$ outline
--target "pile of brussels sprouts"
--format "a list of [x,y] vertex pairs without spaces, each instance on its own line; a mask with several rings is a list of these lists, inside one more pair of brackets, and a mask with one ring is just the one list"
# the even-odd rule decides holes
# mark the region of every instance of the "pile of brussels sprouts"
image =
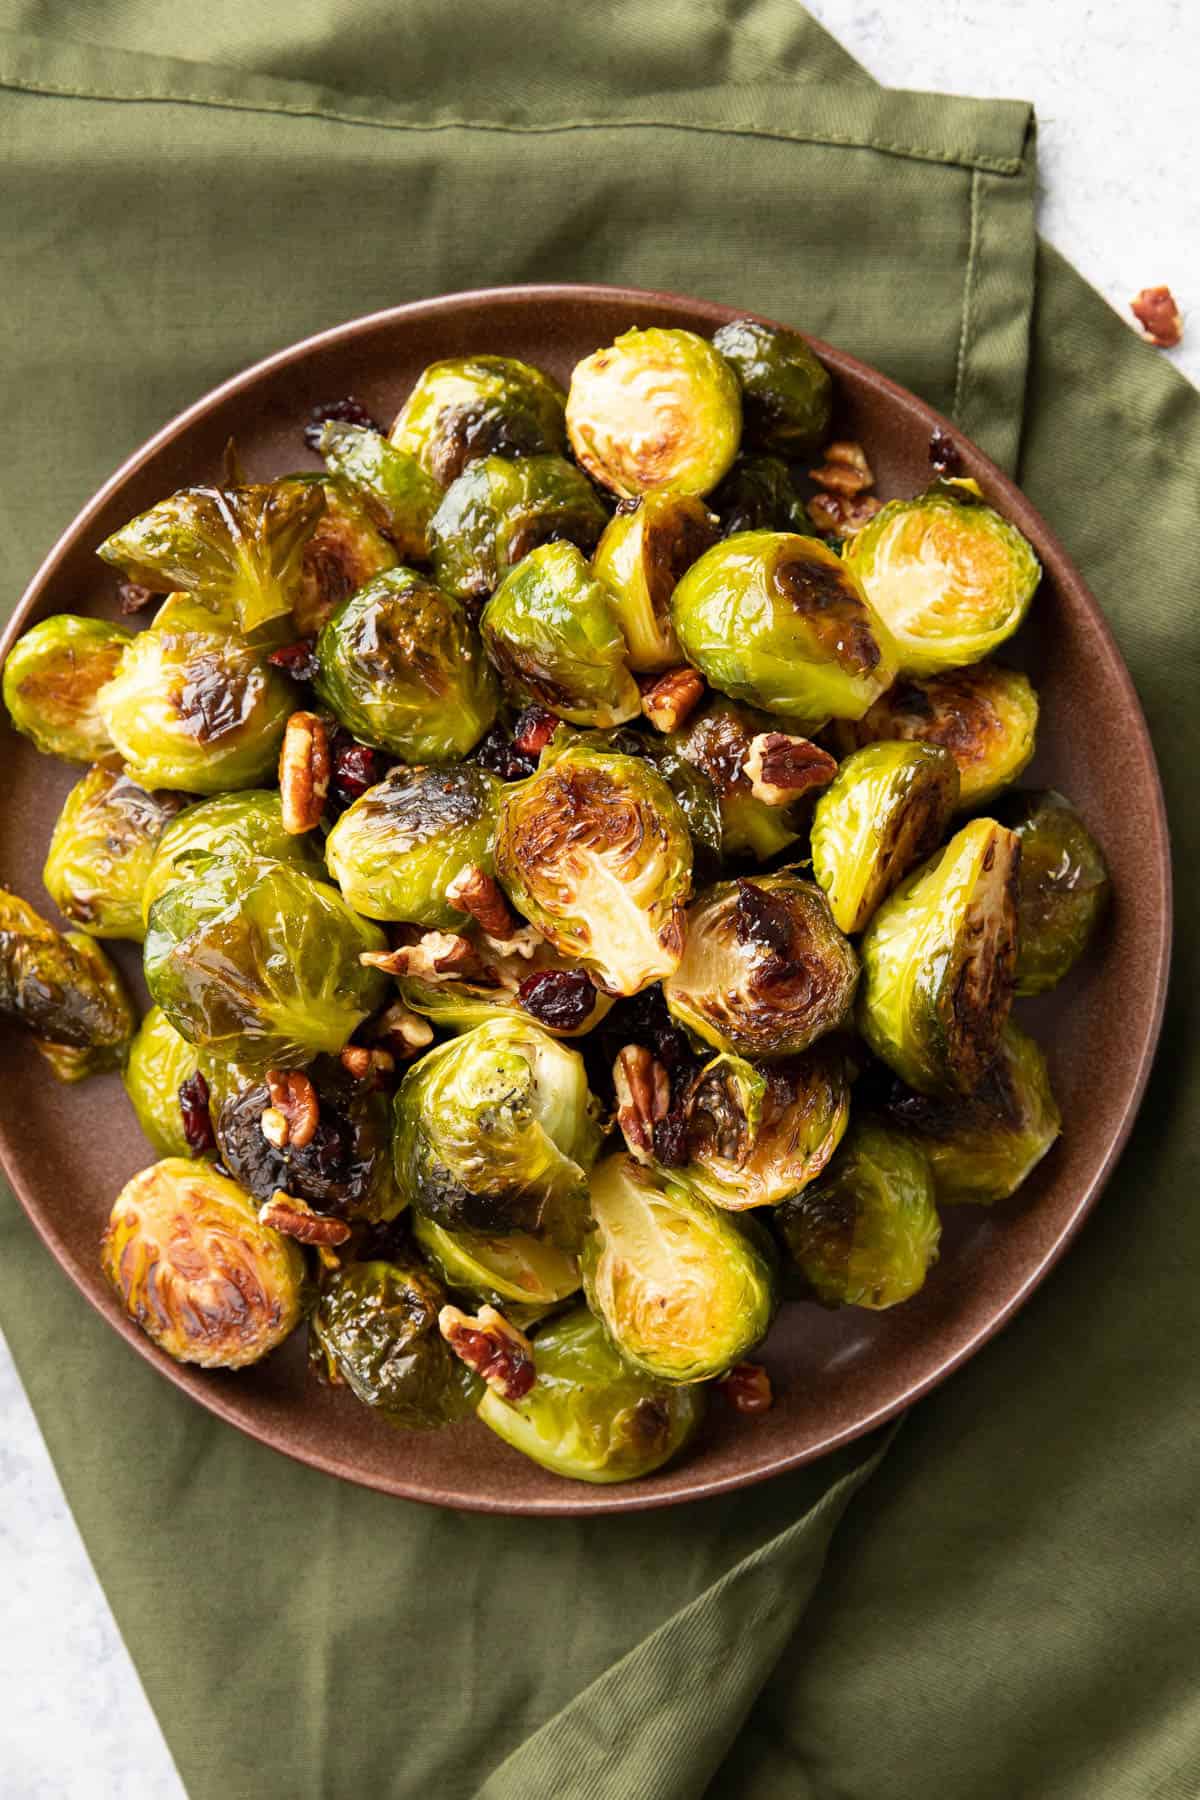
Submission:
[[[1038,701],[1026,676],[990,658],[1021,624],[1041,576],[1032,548],[969,481],[938,478],[923,495],[879,504],[861,446],[831,441],[831,379],[799,335],[740,319],[706,341],[684,329],[632,329],[576,366],[567,392],[525,363],[486,354],[426,368],[386,436],[353,400],[318,409],[306,435],[324,470],[190,488],[166,498],[103,542],[127,614],[154,607],[145,629],[74,615],[44,618],[11,651],[3,691],[14,724],[46,753],[88,766],[65,803],[46,856],[45,886],[69,930],[0,893],[0,1003],[65,1082],[116,1068],[158,1162],[134,1175],[111,1209],[102,1263],[126,1311],[168,1355],[211,1368],[254,1364],[307,1320],[312,1367],[397,1426],[429,1428],[475,1414],[505,1441],[560,1475],[606,1483],[657,1469],[692,1436],[710,1383],[746,1412],[771,1404],[757,1352],[783,1295],[880,1310],[916,1294],[937,1256],[942,1206],[1010,1197],[1061,1129],[1042,1052],[1009,1015],[1013,998],[1055,986],[1083,951],[1108,894],[1102,854],[1067,800],[1011,787],[1033,754]],[[140,1020],[101,939],[141,940],[151,1007]]]

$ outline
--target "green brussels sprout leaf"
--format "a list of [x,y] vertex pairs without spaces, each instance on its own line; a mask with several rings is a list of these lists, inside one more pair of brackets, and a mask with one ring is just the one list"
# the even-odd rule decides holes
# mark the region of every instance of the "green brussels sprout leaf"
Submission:
[[882,900],[914,865],[928,857],[940,843],[958,801],[959,777],[952,755],[939,746],[915,742],[878,742],[853,753],[843,762],[833,783],[818,797],[812,819],[811,850],[814,877],[827,896],[835,922],[847,934],[860,933]]
[[555,541],[533,551],[506,576],[484,610],[480,626],[488,654],[507,687],[521,699],[540,703],[574,724],[608,728],[640,715],[641,695],[628,665],[627,649],[611,594],[593,575],[577,546]]

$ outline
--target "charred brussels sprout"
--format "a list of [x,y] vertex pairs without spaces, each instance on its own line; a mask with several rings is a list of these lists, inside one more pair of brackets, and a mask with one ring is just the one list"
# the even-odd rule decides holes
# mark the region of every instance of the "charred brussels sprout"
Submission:
[[113,744],[97,698],[103,688],[112,680],[131,641],[130,634],[112,623],[69,614],[56,614],[37,623],[16,642],[9,654],[3,675],[3,698],[15,728],[30,738],[41,752],[71,761],[86,763],[113,755]]
[[882,900],[914,865],[929,856],[942,839],[958,800],[959,776],[951,754],[938,746],[901,741],[877,743],[855,752],[843,762],[834,781],[817,800],[811,829],[811,854],[815,879],[827,896],[835,922],[844,933],[860,933]]
[[791,457],[805,456],[819,446],[829,430],[832,408],[832,379],[799,333],[744,317],[727,323],[714,334],[713,346],[732,365],[740,382],[747,443]]
[[260,859],[289,863],[319,880],[327,873],[317,839],[284,832],[279,791],[265,789],[218,795],[189,807],[169,824],[159,840],[147,875],[142,897],[143,925],[148,922],[150,910],[156,900],[174,884],[191,878],[192,869],[212,857],[232,863]]
[[525,1233],[494,1235],[467,1230],[449,1231],[423,1215],[414,1215],[414,1235],[421,1250],[447,1288],[502,1310],[510,1322],[523,1329],[578,1292],[581,1280],[576,1257],[548,1242]]
[[718,1206],[734,1211],[777,1204],[797,1193],[821,1173],[843,1136],[849,1115],[849,1091],[842,1057],[819,1050],[759,1070],[739,1057],[722,1053],[703,1067],[688,1086],[683,1100],[690,1160],[677,1177]]
[[636,717],[640,711],[640,692],[628,666],[626,646],[610,591],[594,577],[577,546],[553,542],[531,552],[506,577],[484,610],[480,626],[488,654],[507,686],[522,699],[541,703],[575,725],[609,727]]
[[122,773],[96,765],[73,787],[54,828],[42,876],[47,892],[64,916],[93,936],[140,941],[144,934],[142,899],[157,843],[183,803],[178,795],[147,792]]
[[353,909],[371,919],[411,922],[429,928],[454,929],[465,923],[465,915],[446,898],[446,888],[469,864],[492,871],[492,843],[500,781],[477,765],[452,765],[443,767],[394,768],[383,782],[368,790],[340,817],[325,841],[328,869]]
[[304,551],[325,506],[322,486],[287,481],[223,488],[203,486],[181,490],[134,519],[100,545],[98,554],[132,580],[153,590],[192,593],[217,616],[249,637],[264,632],[289,616],[301,585]]
[[1012,998],[1016,953],[1016,901],[1020,847],[1016,835],[989,819],[978,819],[963,827],[942,850],[910,876],[877,910],[862,940],[863,979],[859,1000],[859,1027],[870,1048],[912,1088],[922,1093],[969,1092],[977,1086],[997,1052]]
[[448,762],[468,753],[493,721],[497,703],[494,679],[460,604],[426,577],[400,567],[382,575],[352,596],[324,627],[317,642],[316,691],[355,738],[411,762]]
[[188,879],[171,886],[152,906],[145,946],[145,972],[151,995],[183,1037],[221,1058],[254,1067],[303,1065],[320,1052],[339,1053],[360,1022],[385,1000],[387,978],[359,961],[362,953],[386,951],[384,933],[352,912],[336,889],[285,863],[249,860],[245,862],[213,862]]
[[1017,792],[1002,799],[996,811],[1001,821],[1015,832],[1021,844],[1018,908],[1017,994],[1028,995],[1044,992],[1058,984],[1082,955],[1109,901],[1110,880],[1102,852],[1071,802],[1052,790]]
[[324,509],[304,548],[299,582],[292,601],[292,623],[297,636],[314,637],[340,605],[375,576],[396,566],[400,559],[393,544],[385,537],[362,501],[343,483],[314,474],[286,478],[299,485],[319,486],[324,496]]
[[813,528],[786,463],[777,457],[762,455],[738,456],[727,475],[710,497],[710,505],[719,518],[722,537],[753,530],[767,530],[812,535]]
[[675,969],[683,948],[684,910],[691,884],[692,850],[686,819],[663,778],[642,759],[575,746],[506,792],[501,802],[495,852],[497,872],[517,907],[562,954],[580,959],[608,992],[631,995]]
[[1018,777],[1034,754],[1038,712],[1038,699],[1025,674],[990,662],[923,679],[897,681],[856,725],[839,727],[837,734],[842,750],[881,740],[906,740],[937,744],[951,753],[959,769],[961,808],[981,806]]
[[916,499],[891,501],[850,539],[844,555],[896,645],[900,672],[925,676],[981,660],[1012,635],[1022,622],[1041,577],[1040,565],[1028,541],[996,511],[961,492],[934,491]]
[[821,890],[788,871],[716,885],[690,908],[684,957],[663,985],[671,1016],[717,1050],[754,1058],[777,1059],[798,1055],[823,1034],[844,1024],[852,1006],[859,974],[856,953],[836,927]]
[[687,657],[721,692],[791,719],[860,718],[889,684],[895,671],[889,639],[854,578],[834,552],[814,538],[792,533],[753,531],[728,538],[703,555],[675,588],[671,608],[675,631]]
[[346,1264],[327,1279],[311,1321],[310,1355],[335,1385],[347,1385],[357,1400],[379,1412],[390,1424],[406,1429],[436,1429],[469,1416],[483,1385],[451,1351],[438,1330],[438,1315],[446,1295],[430,1274],[415,1263],[378,1260]]
[[463,970],[397,978],[400,996],[407,1005],[443,1030],[457,1034],[498,1016],[532,1019],[556,1037],[573,1038],[584,1035],[603,1020],[614,1004],[612,997],[599,991],[585,971],[543,940],[506,950],[502,942],[484,940],[479,932],[466,933],[474,951],[474,958]]
[[998,1053],[979,1085],[970,1094],[933,1099],[901,1090],[892,1096],[888,1114],[911,1136],[929,1159],[938,1203],[990,1204],[1012,1195],[1060,1135],[1061,1119],[1051,1088],[1045,1060],[1037,1044],[1010,1022],[1002,1034]]
[[726,362],[707,341],[684,329],[651,328],[626,331],[612,344],[578,363],[573,371],[566,408],[567,427],[577,460],[597,482],[622,497],[668,488],[682,494],[704,495],[717,485],[735,458],[741,431],[741,406],[737,380]]
[[180,1088],[199,1072],[207,1085],[210,1126],[216,1119],[225,1098],[243,1082],[243,1074],[236,1066],[218,1061],[187,1041],[175,1029],[157,1005],[146,1013],[132,1042],[121,1078],[143,1133],[159,1156],[187,1158],[203,1147],[190,1141],[181,1106]]
[[489,1387],[478,1406],[478,1417],[505,1442],[558,1476],[593,1483],[612,1483],[648,1475],[678,1453],[693,1435],[704,1412],[703,1388],[663,1384],[632,1368],[611,1344],[602,1325],[583,1305],[541,1327],[533,1340],[538,1378],[527,1396],[517,1403],[507,1402]]
[[807,800],[781,807],[769,806],[754,794],[745,766],[754,736],[773,728],[771,719],[727,701],[715,700],[698,712],[671,740],[672,748],[709,779],[719,806],[722,854],[729,856],[750,856],[762,861],[789,847],[800,836],[808,809]]
[[826,1303],[882,1310],[911,1298],[921,1287],[937,1255],[941,1229],[929,1165],[921,1150],[906,1136],[869,1119],[856,1120],[823,1177],[781,1206],[774,1217],[788,1249],[819,1298]]
[[102,1243],[102,1267],[130,1318],[172,1359],[209,1368],[240,1368],[258,1361],[278,1346],[300,1322],[304,1296],[304,1266],[299,1246],[258,1221],[255,1205],[238,1185],[205,1164],[170,1157],[135,1175],[116,1200]]
[[143,785],[207,794],[259,785],[273,774],[295,689],[240,635],[227,629],[186,596],[175,596],[161,608],[151,628],[133,638],[113,679],[100,691],[99,706],[108,735],[124,760],[131,777]]
[[59,1080],[71,1082],[121,1064],[137,1023],[120,977],[99,946],[83,933],[59,934],[19,897],[0,889],[0,1015],[29,1029]]
[[667,491],[648,494],[619,508],[600,540],[593,559],[593,570],[614,597],[619,626],[627,643],[629,667],[639,672],[657,672],[679,664],[683,658],[670,619],[670,597],[682,574],[717,540],[716,522],[706,506],[697,497]]
[[540,545],[564,540],[589,553],[603,533],[608,517],[589,481],[574,467],[559,456],[532,456],[515,461],[491,455],[471,465],[450,487],[434,516],[430,530],[434,571],[440,586],[464,602],[479,602],[489,596],[508,572]]
[[561,1247],[573,1250],[586,1209],[586,1175],[597,1152],[601,1136],[581,1057],[530,1022],[499,1017],[433,1049],[409,1070],[396,1097],[394,1150],[398,1188],[415,1211],[452,1231],[464,1229],[486,1232],[539,1231]]
[[470,462],[496,453],[514,458],[565,451],[564,395],[558,385],[537,369],[514,358],[484,355],[436,362],[425,369],[393,425],[389,438],[394,446],[415,456],[437,483],[447,488]]
[[623,1357],[635,1368],[672,1384],[700,1381],[719,1376],[744,1357],[765,1337],[776,1307],[776,1272],[769,1241],[754,1225],[712,1205],[657,1168],[642,1165],[629,1156],[615,1154],[596,1167],[591,1182],[592,1227],[584,1241],[582,1263],[586,1298]]
[[353,424],[330,420],[323,428],[319,448],[331,473],[355,494],[377,525],[386,533],[401,559],[423,561],[429,557],[429,525],[441,499],[441,488],[414,456],[393,446],[380,432]]

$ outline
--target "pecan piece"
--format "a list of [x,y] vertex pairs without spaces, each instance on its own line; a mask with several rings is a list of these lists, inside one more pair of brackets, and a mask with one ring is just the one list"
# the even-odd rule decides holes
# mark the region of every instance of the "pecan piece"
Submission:
[[655,679],[642,691],[641,706],[643,713],[657,730],[665,734],[677,730],[702,700],[705,690],[703,678],[695,669],[685,665],[668,671]]
[[280,757],[279,776],[284,831],[293,835],[301,835],[315,828],[320,822],[328,792],[331,769],[327,728],[324,721],[314,713],[301,711],[292,714],[288,720]]
[[735,1365],[718,1383],[723,1394],[738,1411],[750,1415],[761,1415],[772,1407],[773,1394],[769,1376],[763,1366],[747,1362],[742,1362]]
[[395,976],[409,976],[427,981],[469,974],[476,979],[485,972],[477,949],[468,938],[459,934],[430,931],[423,933],[415,943],[402,945],[388,952],[364,952],[360,957],[361,963]]
[[780,732],[765,732],[752,738],[744,766],[754,796],[770,807],[786,806],[809,788],[826,786],[838,772],[836,759],[808,739]]
[[503,943],[517,936],[520,926],[497,880],[478,865],[466,865],[446,887],[446,899],[452,905],[475,919],[487,937]]
[[654,1158],[654,1126],[666,1118],[670,1108],[670,1081],[666,1069],[643,1045],[631,1044],[620,1051],[613,1066],[613,1079],[617,1102],[617,1121],[629,1150],[636,1160],[645,1164]]
[[874,476],[861,445],[852,441],[835,441],[826,446],[824,452],[825,462],[820,468],[809,471],[810,477],[819,487],[848,498],[862,494],[874,485]]
[[[274,1113],[283,1119],[286,1129],[282,1142],[275,1147],[289,1145],[296,1149],[303,1149],[312,1142],[319,1122],[319,1104],[316,1092],[309,1078],[300,1071],[282,1071],[271,1069],[265,1077],[271,1104],[263,1116],[265,1122],[268,1113]],[[264,1135],[273,1141],[264,1123]]]
[[341,1065],[356,1081],[391,1073],[395,1067],[395,1059],[390,1051],[355,1045],[347,1045],[340,1054]]
[[345,1221],[315,1212],[307,1203],[278,1189],[270,1200],[262,1205],[258,1213],[258,1221],[300,1242],[330,1249],[346,1242],[351,1237],[351,1228]]
[[1164,285],[1141,290],[1130,303],[1132,312],[1151,344],[1163,348],[1172,348],[1180,343],[1183,332],[1183,323],[1177,304],[1169,288]]
[[851,497],[821,492],[806,501],[806,510],[810,519],[819,531],[843,538],[853,535],[881,510],[882,504],[876,497],[867,494]]
[[394,1056],[407,1059],[431,1043],[434,1033],[429,1021],[406,1006],[400,1001],[396,1001],[387,1008],[377,1022],[375,1033],[380,1041],[389,1044]]
[[491,1305],[482,1305],[477,1315],[464,1314],[457,1306],[447,1305],[441,1308],[438,1317],[439,1331],[455,1354],[505,1400],[515,1403],[529,1393],[537,1378],[533,1350],[528,1338]]

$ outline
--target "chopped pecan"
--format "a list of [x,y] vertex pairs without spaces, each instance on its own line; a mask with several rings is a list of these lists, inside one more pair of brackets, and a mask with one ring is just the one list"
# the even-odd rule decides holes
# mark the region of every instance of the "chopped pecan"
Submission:
[[532,1346],[526,1336],[490,1305],[483,1305],[476,1316],[465,1314],[455,1305],[441,1307],[438,1317],[439,1331],[455,1354],[505,1400],[515,1403],[529,1393],[537,1378]]
[[1183,332],[1183,323],[1177,304],[1169,288],[1164,285],[1141,290],[1130,303],[1132,311],[1150,343],[1163,348],[1172,348],[1180,343]]
[[340,1053],[341,1066],[355,1079],[360,1080],[392,1072],[395,1067],[395,1059],[390,1051],[349,1044]]
[[809,471],[810,477],[819,487],[848,498],[864,493],[874,485],[874,476],[861,445],[851,441],[835,441],[826,446],[824,452],[825,462],[820,468]]
[[477,976],[483,969],[478,950],[468,938],[458,934],[430,931],[423,933],[415,943],[402,945],[388,952],[367,952],[360,955],[360,963],[396,976],[408,976],[429,981],[461,975]]
[[446,887],[446,898],[450,904],[474,918],[487,937],[503,943],[517,936],[521,927],[497,880],[478,865],[466,865]]
[[678,729],[701,701],[705,691],[704,680],[695,669],[685,665],[668,671],[655,679],[642,693],[641,710],[659,732],[669,733]]
[[750,1415],[761,1415],[772,1407],[773,1394],[769,1376],[763,1366],[743,1361],[735,1365],[718,1383],[723,1394],[738,1411]]
[[850,497],[829,493],[820,493],[806,501],[806,510],[810,519],[819,531],[843,538],[853,535],[881,510],[882,502],[872,495]]
[[617,1103],[617,1121],[630,1153],[640,1162],[646,1163],[654,1158],[654,1125],[666,1118],[670,1108],[670,1081],[666,1068],[643,1046],[631,1043],[621,1050],[614,1063],[613,1079]]
[[296,1149],[302,1149],[312,1142],[319,1122],[319,1104],[316,1092],[309,1078],[300,1071],[282,1071],[271,1069],[265,1077],[271,1104],[270,1110],[282,1115],[287,1127],[287,1135],[283,1141]]
[[837,773],[837,760],[807,738],[778,732],[767,732],[756,735],[751,741],[743,772],[749,780],[753,794],[766,805],[776,808],[787,805],[808,789],[828,785]]
[[300,835],[314,829],[320,822],[328,793],[331,769],[327,728],[324,721],[314,713],[301,711],[292,714],[288,720],[279,765],[283,828],[289,834]]
[[262,1135],[274,1149],[283,1149],[289,1144],[289,1127],[287,1119],[281,1111],[273,1107],[268,1107],[261,1113],[259,1122]]
[[380,1041],[388,1043],[397,1057],[408,1058],[431,1043],[434,1035],[430,1022],[397,1000],[385,1010],[377,1022],[375,1033]]
[[345,1243],[351,1236],[350,1226],[343,1220],[315,1212],[307,1203],[278,1189],[270,1200],[264,1203],[258,1213],[259,1221],[302,1243],[330,1248]]

